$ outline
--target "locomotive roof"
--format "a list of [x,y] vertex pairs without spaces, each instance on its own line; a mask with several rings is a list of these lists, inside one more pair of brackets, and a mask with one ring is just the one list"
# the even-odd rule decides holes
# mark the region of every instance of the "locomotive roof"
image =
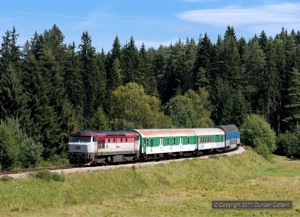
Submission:
[[221,129],[226,133],[228,133],[239,132],[238,127],[237,129],[236,125],[218,125],[220,126],[216,126],[216,128],[220,128]]
[[136,132],[132,131],[124,131],[126,130],[121,131],[117,130],[119,131],[100,130],[98,131],[86,130],[82,130],[84,131],[79,131],[75,133],[72,133],[71,136],[132,136],[136,134]]

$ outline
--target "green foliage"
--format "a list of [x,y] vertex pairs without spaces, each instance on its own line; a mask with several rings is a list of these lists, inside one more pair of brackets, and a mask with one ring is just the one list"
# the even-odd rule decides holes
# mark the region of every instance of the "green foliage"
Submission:
[[[273,38],[267,36],[263,30],[259,37],[255,36],[247,42],[244,38],[237,39],[234,28],[228,25],[223,38],[220,34],[216,43],[212,43],[208,35],[200,36],[197,45],[193,39],[179,40],[169,46],[161,46],[157,49],[151,48],[147,49],[145,44],[138,48],[133,37],[122,47],[118,37],[114,39],[112,50],[106,53],[97,51],[92,45],[92,39],[87,31],[83,33],[78,47],[73,43],[67,46],[64,41],[64,36],[58,26],[54,25],[51,29],[45,31],[41,34],[35,32],[30,40],[21,48],[17,42],[19,35],[14,27],[3,35],[0,50],[0,120],[4,121],[8,118],[18,120],[20,129],[28,136],[23,140],[29,154],[18,158],[34,160],[21,160],[29,164],[19,163],[12,155],[6,167],[30,167],[35,164],[39,150],[29,145],[35,142],[43,145],[43,156],[46,160],[54,155],[61,155],[66,151],[68,134],[75,130],[89,128],[110,128],[119,129],[143,127],[203,126],[211,126],[212,122],[216,124],[235,124],[241,126],[246,115],[252,112],[264,116],[277,134],[297,128],[299,117],[299,104],[300,32],[292,30],[289,34],[285,28]],[[134,81],[143,91],[129,90],[127,85]],[[296,153],[296,148],[289,149],[281,147],[282,152]],[[3,144],[14,144],[13,139],[2,139]],[[199,87],[209,92],[198,94]],[[2,134],[10,135],[9,130],[2,129]],[[7,154],[10,147],[4,145]],[[18,148],[11,146],[18,153]],[[164,115],[163,108],[169,116]],[[200,98],[207,95],[208,99]],[[37,151],[30,152],[27,148]],[[265,141],[258,141],[266,145]],[[292,147],[290,144],[283,147]]]
[[30,167],[34,167],[35,165],[41,161],[41,157],[43,149],[42,145],[36,142],[31,138],[29,137],[21,130],[18,122],[12,119],[7,119],[6,122],[1,121],[0,127],[1,143],[0,141],[1,149],[1,154],[0,158],[1,158],[2,169],[7,170],[22,167],[26,168]]
[[260,155],[266,159],[269,160],[271,159],[271,152],[267,145],[264,143],[259,139],[255,139],[255,142],[254,140],[255,145],[254,150]]
[[125,86],[119,86],[116,90],[112,92],[111,104],[110,109],[110,115],[112,118],[112,127],[115,129],[123,129],[146,128],[167,128],[171,126],[171,122],[169,118],[164,115],[160,110],[160,101],[156,98],[152,96],[146,95],[143,87],[135,83],[129,83]]
[[210,127],[214,125],[210,117],[209,105],[210,106],[208,99],[208,92],[203,89],[199,89],[197,93],[192,90],[190,90],[182,96],[180,95],[176,96],[169,101],[166,106],[166,114],[171,117],[172,121],[175,126],[181,128],[191,128]]
[[43,170],[43,171],[38,172],[33,175],[34,178],[42,180],[48,182],[53,181],[60,182],[64,182],[65,180],[65,175],[63,174],[53,173],[47,170]]
[[99,107],[95,114],[92,117],[90,123],[91,125],[86,128],[88,128],[94,130],[108,130],[110,127],[109,121],[104,112],[102,107]]
[[271,129],[269,124],[265,121],[263,117],[259,116],[260,115],[250,114],[252,115],[247,115],[245,119],[243,124],[240,129],[242,137],[242,143],[249,146],[254,147],[258,152],[259,153],[266,157],[269,155],[268,152],[271,153],[276,149],[276,141],[275,132]]
[[284,153],[285,153],[286,156],[291,157],[300,157],[300,132],[296,130],[296,131],[293,132],[287,131],[283,134],[280,134],[278,137],[277,142],[277,146],[279,150],[280,151]]
[[216,125],[225,124],[231,124],[233,123],[238,126],[241,126],[245,117],[249,112],[249,106],[241,92],[237,91],[227,82],[217,78],[211,97],[211,103],[213,107],[212,119]]
[[300,73],[298,69],[294,67],[291,73],[291,85],[288,89],[288,96],[289,96],[287,105],[286,106],[287,111],[289,111],[288,114],[288,116],[283,120],[286,122],[287,122],[289,127],[287,128],[291,129],[298,128],[300,124]]

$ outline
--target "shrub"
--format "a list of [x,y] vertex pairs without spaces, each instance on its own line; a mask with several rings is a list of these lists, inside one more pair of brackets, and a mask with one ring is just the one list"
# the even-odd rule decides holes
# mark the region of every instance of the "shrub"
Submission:
[[260,140],[261,139],[257,139],[253,142],[255,142],[255,145],[254,150],[260,155],[266,159],[269,160],[271,159],[271,153],[267,145]]
[[247,115],[243,124],[241,127],[242,142],[246,145],[250,146],[255,147],[255,140],[259,139],[261,142],[266,144],[272,153],[275,149],[276,139],[275,132],[271,129],[269,124],[265,121],[263,117],[259,116],[260,115],[250,114],[252,115]]
[[242,137],[241,137],[243,145],[244,144],[253,147],[261,153],[265,153],[265,154],[262,155],[268,156],[266,154],[266,150],[267,147],[269,153],[272,153],[276,148],[276,138],[275,133],[271,128],[269,124],[265,121],[263,117],[253,114],[249,114],[251,115],[247,115],[243,124],[241,127],[241,133]]
[[277,144],[278,149],[282,149],[286,156],[291,157],[299,157],[300,155],[300,132],[298,131],[293,132],[287,131],[283,134],[278,135]]
[[43,170],[43,171],[38,172],[32,176],[34,176],[34,178],[35,178],[43,180],[49,182],[52,180],[54,181],[63,182],[65,181],[65,176],[62,174],[55,173],[51,173],[51,172],[47,170]]
[[12,180],[13,180],[13,178],[7,175],[5,175],[1,177],[0,180],[3,182],[8,182]]

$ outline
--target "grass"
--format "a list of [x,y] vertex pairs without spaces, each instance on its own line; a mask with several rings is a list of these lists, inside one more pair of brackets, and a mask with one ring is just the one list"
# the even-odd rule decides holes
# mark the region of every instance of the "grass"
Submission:
[[[53,180],[46,181],[33,177],[26,179],[11,180],[6,178],[0,181],[0,216],[108,216],[300,216],[300,161],[275,156],[272,162],[265,160],[250,149],[241,155],[216,157],[205,159],[195,159],[172,163],[140,168],[135,167],[104,171],[97,171],[64,175],[64,181],[60,182]],[[293,210],[211,210],[211,200],[293,200]]]

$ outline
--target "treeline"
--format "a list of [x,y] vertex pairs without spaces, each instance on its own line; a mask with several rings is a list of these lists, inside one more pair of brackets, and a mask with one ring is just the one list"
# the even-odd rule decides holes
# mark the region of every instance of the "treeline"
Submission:
[[233,27],[228,26],[223,37],[219,36],[216,43],[212,43],[207,34],[201,35],[198,40],[188,39],[166,46],[161,46],[157,49],[152,48],[146,49],[144,45],[137,49],[133,36],[125,45],[121,45],[118,36],[114,40],[110,52],[96,51],[88,32],[83,32],[80,44],[65,44],[62,31],[55,25],[41,34],[37,33],[22,46],[17,46],[18,35],[16,28],[7,31],[2,38],[0,50],[0,161],[2,168],[28,167],[33,166],[42,159],[46,160],[54,156],[65,155],[67,147],[68,134],[79,129],[118,129],[184,127],[207,127],[220,124],[236,124],[239,128],[248,114],[254,113],[263,116],[279,137],[277,151],[290,155],[300,154],[300,149],[298,128],[300,115],[300,32],[283,30],[273,38],[268,37],[264,31],[247,41],[243,38],[237,39]]

